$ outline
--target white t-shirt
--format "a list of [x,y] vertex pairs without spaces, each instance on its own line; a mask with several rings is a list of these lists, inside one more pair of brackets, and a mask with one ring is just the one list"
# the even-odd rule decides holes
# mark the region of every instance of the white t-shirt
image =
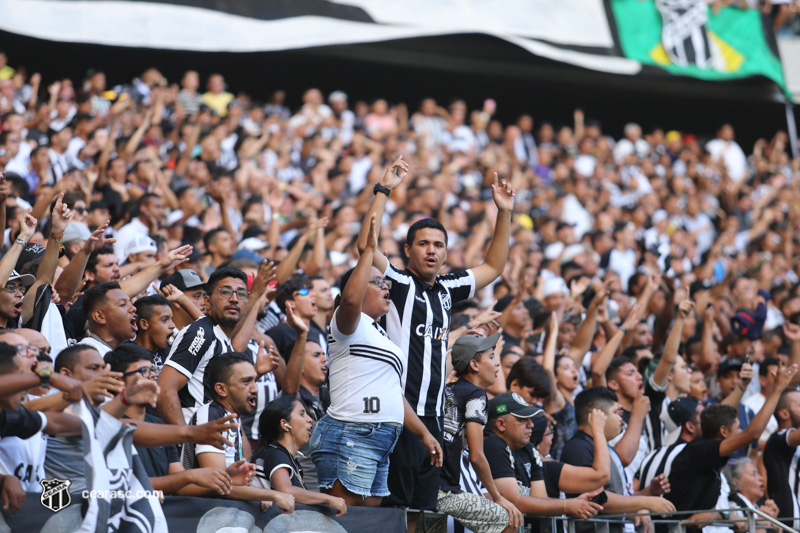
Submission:
[[362,312],[358,326],[352,334],[345,335],[339,331],[337,324],[338,308],[331,320],[331,330],[328,340],[328,360],[331,404],[326,413],[338,421],[369,423],[404,423],[403,389],[404,383],[402,378],[408,357],[389,339],[372,318]]
[[717,161],[721,159],[724,163],[728,174],[733,181],[740,181],[746,177],[747,162],[746,156],[740,146],[734,141],[726,141],[719,139],[710,140],[706,145],[706,150],[712,155],[712,160]]
[[97,350],[103,358],[108,352],[112,351],[112,348],[107,344],[90,335],[88,335],[80,340],[78,344],[88,345]]

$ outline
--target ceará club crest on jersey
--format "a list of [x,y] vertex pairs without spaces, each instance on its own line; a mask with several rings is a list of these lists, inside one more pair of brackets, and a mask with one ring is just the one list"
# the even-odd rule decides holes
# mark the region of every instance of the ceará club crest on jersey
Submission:
[[440,292],[439,296],[442,306],[444,310],[450,310],[452,306],[452,302],[451,297],[449,292],[444,293]]

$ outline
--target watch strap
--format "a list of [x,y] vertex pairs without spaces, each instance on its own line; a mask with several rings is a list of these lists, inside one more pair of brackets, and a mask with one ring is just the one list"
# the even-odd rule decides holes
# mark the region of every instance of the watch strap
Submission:
[[381,183],[376,183],[373,189],[374,194],[382,193],[386,195],[388,197],[391,193],[391,189],[380,184]]

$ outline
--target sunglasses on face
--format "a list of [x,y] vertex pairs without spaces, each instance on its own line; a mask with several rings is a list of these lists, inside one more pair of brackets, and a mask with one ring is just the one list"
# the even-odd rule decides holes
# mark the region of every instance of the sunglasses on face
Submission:
[[310,292],[311,291],[307,288],[303,288],[296,291],[295,292],[297,295],[304,296],[308,295]]
[[76,207],[72,210],[82,215],[88,212],[88,209],[84,207]]

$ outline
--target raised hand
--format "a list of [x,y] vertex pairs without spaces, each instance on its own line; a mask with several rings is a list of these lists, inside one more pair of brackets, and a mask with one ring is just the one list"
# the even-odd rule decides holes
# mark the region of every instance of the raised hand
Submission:
[[192,253],[193,247],[187,244],[169,252],[159,260],[160,267],[165,271],[174,269],[179,265],[187,261]]
[[72,218],[73,214],[66,204],[63,204],[64,193],[60,193],[57,198],[52,214],[51,222],[52,226],[51,232],[58,236],[62,235],[70,219]]
[[499,180],[497,172],[494,172],[494,183],[492,183],[493,198],[496,205],[499,210],[510,211],[513,209],[514,204],[515,190],[511,187],[510,183],[505,180]]
[[160,389],[156,381],[151,379],[144,378],[141,374],[133,374],[131,381],[125,389],[125,399],[131,403],[141,405],[149,405],[154,408],[156,407],[157,399]]
[[588,420],[593,432],[593,435],[599,435],[604,433],[605,426],[607,419],[607,414],[603,411],[599,409],[595,408],[589,413]]
[[31,209],[29,208],[25,211],[25,215],[21,218],[19,223],[20,227],[19,237],[27,242],[33,235],[36,231],[38,223],[37,219],[30,215]]
[[167,298],[168,301],[172,302],[176,302],[180,300],[184,295],[184,293],[171,284],[161,287],[161,292],[163,296]]
[[256,297],[260,297],[266,292],[268,284],[277,278],[277,268],[274,262],[265,260],[260,265],[256,276],[253,282],[251,293]]
[[231,414],[226,416],[204,424],[193,426],[187,426],[190,441],[198,444],[211,445],[220,450],[224,450],[224,445],[232,447],[233,443],[222,434],[229,430],[237,428],[239,424],[230,422],[239,416],[235,414]]
[[798,366],[795,364],[785,368],[783,368],[781,363],[778,370],[776,381],[775,380],[776,390],[781,392],[785,390],[794,378],[798,371]]
[[285,306],[287,318],[287,324],[298,333],[307,333],[309,330],[309,326],[305,324],[301,318],[294,313],[294,303],[287,301]]
[[680,303],[678,307],[678,316],[683,319],[687,318],[691,312],[694,307],[694,303],[689,296],[689,292],[686,290],[686,296]]
[[112,244],[116,242],[116,238],[105,238],[105,231],[108,227],[111,221],[107,221],[95,230],[87,240],[84,246],[84,250],[88,255],[107,244]]
[[740,370],[739,375],[741,382],[740,386],[744,391],[754,377],[754,369],[750,363],[744,363]]
[[401,154],[386,170],[381,181],[382,185],[392,190],[398,187],[409,173],[409,166],[407,162],[403,160],[403,156]]
[[255,368],[259,376],[269,373],[279,367],[280,360],[281,356],[277,349],[274,345],[270,345],[266,350],[264,341],[261,341],[259,347],[256,360]]
[[118,372],[112,372],[108,363],[104,369],[97,374],[91,379],[85,382],[85,387],[90,396],[95,397],[103,396],[109,398],[114,398],[112,392],[116,394],[120,393],[125,387],[122,381],[122,373]]
[[793,342],[800,342],[800,325],[788,323],[783,326],[783,331],[786,338]]
[[643,304],[641,302],[637,302],[633,307],[626,318],[623,324],[622,323],[622,327],[629,331],[635,326],[638,321],[638,310],[642,308]]
[[650,410],[650,401],[649,397],[645,395],[640,393],[641,395],[634,400],[633,405],[631,411],[631,418],[636,414],[644,418]]

